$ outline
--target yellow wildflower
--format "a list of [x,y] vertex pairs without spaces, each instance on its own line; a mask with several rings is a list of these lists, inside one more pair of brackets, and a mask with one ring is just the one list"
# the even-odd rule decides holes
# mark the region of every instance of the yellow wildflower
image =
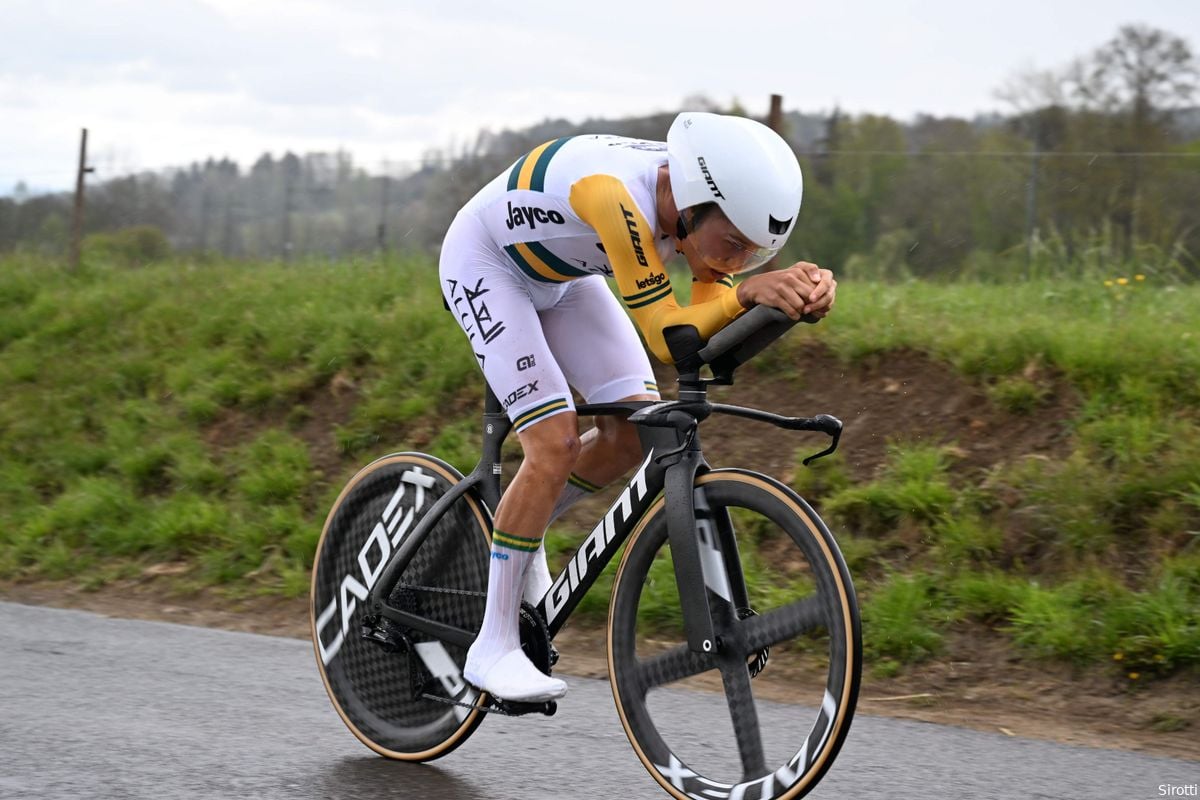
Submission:
[[1128,279],[1124,277],[1121,277],[1117,279],[1117,281],[1118,285],[1122,285],[1123,286],[1128,284],[1129,283]]
[[1145,275],[1143,274],[1138,274],[1136,275],[1135,276],[1135,280],[1140,282],[1145,280]]
[[1113,654],[1113,660],[1117,661],[1121,661],[1123,658],[1123,653],[1119,652]]
[[1138,680],[1141,675],[1137,672],[1129,672],[1128,676],[1130,680]]
[[1105,280],[1103,284],[1107,287],[1112,287],[1114,284],[1112,280]]

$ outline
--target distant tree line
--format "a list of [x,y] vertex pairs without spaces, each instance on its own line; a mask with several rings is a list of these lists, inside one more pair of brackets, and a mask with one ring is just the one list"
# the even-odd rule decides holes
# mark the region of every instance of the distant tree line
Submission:
[[[1200,109],[1193,105],[1198,69],[1187,41],[1144,26],[1125,26],[1112,40],[1062,69],[1019,75],[997,93],[1011,111],[972,119],[920,116],[910,123],[875,115],[788,113],[781,131],[799,153],[806,174],[805,204],[785,257],[809,259],[857,274],[878,277],[969,275],[978,277],[1098,261],[1134,262],[1179,277],[1200,277]],[[435,250],[454,213],[475,191],[535,145],[557,136],[601,132],[663,140],[674,113],[624,119],[550,120],[520,131],[486,132],[452,152],[434,151],[399,175],[368,174],[345,152],[261,157],[247,170],[228,160],[211,160],[178,170],[113,178],[89,187],[86,230],[94,235],[140,225],[160,229],[175,250],[251,258],[323,255],[333,257],[382,249]],[[0,199],[0,250],[65,251],[70,217],[70,194]],[[684,103],[688,108],[738,112],[695,96]]]

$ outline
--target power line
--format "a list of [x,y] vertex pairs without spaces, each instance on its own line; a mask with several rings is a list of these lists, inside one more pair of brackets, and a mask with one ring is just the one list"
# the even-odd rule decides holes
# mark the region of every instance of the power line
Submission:
[[1147,151],[1124,151],[1120,152],[1100,151],[898,151],[876,150],[829,150],[827,151],[797,151],[798,156],[857,155],[922,157],[994,157],[998,158],[1013,157],[1028,158],[1035,157],[1056,157],[1097,159],[1102,158],[1135,158],[1139,157],[1162,158],[1200,158],[1200,152],[1194,153]]

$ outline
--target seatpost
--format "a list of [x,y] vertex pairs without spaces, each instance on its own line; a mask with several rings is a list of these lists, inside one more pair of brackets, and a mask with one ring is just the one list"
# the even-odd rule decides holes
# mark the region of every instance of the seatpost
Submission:
[[485,393],[481,458],[475,473],[484,472],[480,476],[479,491],[485,503],[494,513],[500,501],[500,479],[502,468],[500,451],[504,440],[511,429],[511,423],[503,409],[499,400],[489,385],[485,383]]
[[489,383],[488,385],[485,380],[485,394],[484,411],[485,415],[501,413],[503,409],[498,398],[492,390]]

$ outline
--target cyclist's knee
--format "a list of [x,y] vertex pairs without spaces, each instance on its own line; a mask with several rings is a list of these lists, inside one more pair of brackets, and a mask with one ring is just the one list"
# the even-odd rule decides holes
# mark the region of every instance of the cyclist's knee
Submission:
[[532,469],[545,474],[548,479],[560,478],[565,481],[580,454],[581,444],[577,426],[577,416],[573,413],[563,413],[534,424],[520,433],[519,437],[524,453],[524,468]]

